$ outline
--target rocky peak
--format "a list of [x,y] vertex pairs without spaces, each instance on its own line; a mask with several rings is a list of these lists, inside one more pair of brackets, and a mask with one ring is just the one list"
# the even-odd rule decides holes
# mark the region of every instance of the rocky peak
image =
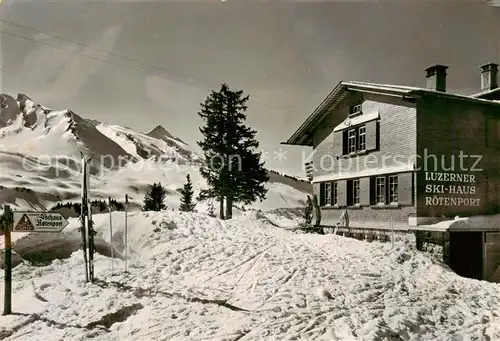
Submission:
[[157,125],[156,127],[146,134],[147,135],[151,137],[164,140],[165,138],[166,137],[180,142],[186,144],[185,142],[178,138],[174,136],[169,132],[161,125]]

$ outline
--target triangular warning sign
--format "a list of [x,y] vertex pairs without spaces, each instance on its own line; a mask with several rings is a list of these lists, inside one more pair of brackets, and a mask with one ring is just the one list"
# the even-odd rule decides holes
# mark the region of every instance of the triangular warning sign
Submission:
[[34,227],[30,220],[26,214],[24,214],[14,229],[16,231],[32,231],[36,229]]

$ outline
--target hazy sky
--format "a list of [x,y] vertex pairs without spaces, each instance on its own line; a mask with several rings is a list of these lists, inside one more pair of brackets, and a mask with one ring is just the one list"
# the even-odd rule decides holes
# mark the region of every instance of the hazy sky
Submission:
[[[107,1],[25,2],[4,0],[1,10],[2,66],[2,91],[15,95],[21,91],[43,105],[57,109],[70,108],[84,117],[127,126],[145,132],[160,124],[172,133],[194,146],[200,137],[198,127],[201,122],[197,114],[200,102],[223,82],[250,95],[248,123],[257,130],[262,149],[269,152],[268,167],[302,175],[302,154],[307,148],[280,146],[298,127],[340,80],[354,80],[420,86],[425,86],[425,68],[438,63],[448,65],[448,89],[465,94],[477,92],[480,84],[479,65],[489,62],[500,62],[500,9],[477,2],[420,2],[416,1],[382,2],[296,2],[292,3],[236,1],[176,2],[160,3]],[[286,149],[287,160],[279,161],[272,159],[279,148]]]

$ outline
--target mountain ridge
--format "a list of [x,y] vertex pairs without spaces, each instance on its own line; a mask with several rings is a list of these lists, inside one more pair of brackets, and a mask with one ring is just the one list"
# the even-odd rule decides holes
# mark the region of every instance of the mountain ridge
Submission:
[[[27,95],[20,93],[16,98],[7,94],[0,94],[0,165],[8,170],[1,173],[0,203],[20,200],[37,207],[50,207],[57,201],[74,200],[78,198],[81,173],[81,153],[92,157],[91,164],[92,183],[95,187],[93,192],[97,198],[103,198],[120,196],[123,192],[128,193],[137,207],[148,187],[152,182],[162,181],[169,184],[167,191],[172,198],[171,205],[175,208],[174,197],[180,196],[179,191],[187,174],[191,175],[197,189],[205,187],[204,180],[199,173],[199,167],[203,160],[190,146],[159,124],[148,132],[144,133],[123,126],[105,123],[92,119],[86,119],[71,109],[54,110],[36,103]],[[311,191],[311,185],[268,169],[270,177],[268,197],[272,197],[272,208],[280,208],[279,201],[286,207],[302,206],[305,201],[306,194]],[[24,192],[13,190],[13,188],[24,188],[31,191],[29,196]]]

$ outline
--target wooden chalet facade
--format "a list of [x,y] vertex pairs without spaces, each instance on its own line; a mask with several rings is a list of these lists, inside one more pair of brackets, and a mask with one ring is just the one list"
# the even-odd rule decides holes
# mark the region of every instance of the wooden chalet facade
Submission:
[[[322,227],[334,227],[346,209],[349,216],[349,228],[413,231],[456,216],[489,215],[500,212],[500,101],[500,90],[497,79],[498,64],[487,64],[481,68],[481,92],[470,97],[446,92],[447,66],[436,65],[427,69],[427,88],[341,81],[327,97],[284,144],[310,146],[313,150],[311,162],[313,191],[319,202],[321,215],[317,222]],[[500,232],[500,220],[497,227]]]

